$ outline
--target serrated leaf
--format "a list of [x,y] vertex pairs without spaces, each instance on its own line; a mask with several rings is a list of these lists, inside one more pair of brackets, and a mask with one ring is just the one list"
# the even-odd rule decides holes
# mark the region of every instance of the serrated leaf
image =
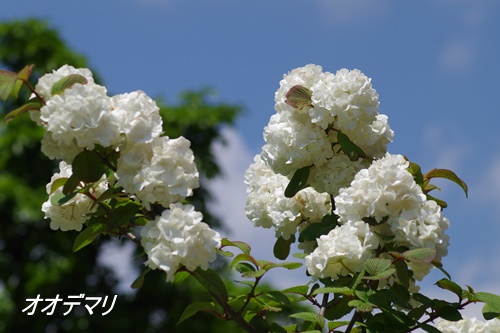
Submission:
[[299,85],[295,85],[287,92],[286,96],[285,103],[295,108],[300,109],[306,107],[312,107],[312,92],[304,86]]
[[363,279],[368,280],[380,280],[388,278],[393,275],[396,271],[396,269],[394,268],[390,268],[386,270],[378,273],[375,275],[371,276],[367,276],[363,277]]
[[260,270],[249,271],[242,273],[242,277],[247,278],[257,278],[263,276],[266,272],[266,270],[262,269],[258,269]]
[[337,139],[342,151],[348,156],[351,161],[355,161],[359,159],[360,158],[365,158],[367,157],[364,151],[360,147],[350,140],[348,136],[343,133],[339,130],[337,132]]
[[309,288],[307,285],[298,285],[300,286],[296,286],[284,289],[285,290],[282,290],[283,293],[287,293],[298,294],[304,296],[308,294]]
[[14,72],[5,70],[0,70],[0,97],[4,102],[10,96],[14,89],[16,84],[17,76],[18,74]]
[[89,183],[98,181],[102,176],[105,172],[104,166],[100,158],[94,151],[85,150],[76,155],[72,163],[72,167],[73,175],[82,181]]
[[427,248],[420,248],[416,249],[410,250],[404,252],[402,254],[405,259],[406,260],[410,262],[423,263],[431,263],[435,258],[437,254],[436,250],[435,249]]
[[54,83],[51,90],[51,95],[53,96],[61,93],[65,90],[71,88],[74,84],[78,83],[83,85],[88,83],[87,79],[83,76],[78,74],[70,74]]
[[135,217],[138,212],[140,207],[137,203],[131,201],[125,205],[121,205],[112,210],[112,212],[108,215],[107,222],[106,222],[109,229],[114,229],[126,224]]
[[312,322],[316,324],[320,325],[321,328],[323,328],[325,323],[325,318],[321,315],[317,313],[311,312],[300,312],[290,315],[289,317],[293,318],[302,319],[302,320]]
[[423,328],[422,329],[429,333],[443,333],[440,330],[428,324],[421,324],[417,327]]
[[339,294],[350,296],[354,294],[353,290],[347,287],[320,287],[322,288],[318,288],[311,293],[311,296],[315,296],[315,295],[328,293]]
[[478,301],[483,302],[486,304],[483,308],[483,315],[485,319],[491,319],[500,316],[500,296],[491,293],[485,292],[476,292],[475,295]]
[[203,286],[217,299],[222,302],[226,302],[228,299],[228,293],[225,285],[218,273],[211,269],[203,270],[199,268],[194,271],[190,273],[196,278],[199,283]]
[[17,75],[15,86],[10,95],[17,99],[20,90],[23,84],[28,81],[32,71],[34,65],[26,65]]
[[57,189],[64,185],[68,179],[67,177],[62,177],[53,181],[51,187],[49,195],[54,193]]
[[359,311],[364,312],[370,312],[373,310],[373,306],[369,303],[359,300],[352,300],[348,302],[348,304],[349,306],[354,307]]
[[421,171],[421,167],[416,163],[410,161],[409,164],[407,171],[410,172],[418,185],[423,185],[424,181],[424,179],[423,175]]
[[232,266],[237,272],[242,273],[255,272],[256,270],[254,266],[246,262],[240,262],[233,265]]
[[64,184],[62,191],[62,192],[64,195],[68,195],[75,191],[79,184],[80,184],[80,180],[76,177],[73,175],[71,175],[66,181]]
[[14,110],[8,113],[4,118],[4,123],[7,124],[15,118],[20,115],[27,112],[32,111],[39,111],[42,106],[41,102],[37,101],[29,101],[29,102]]
[[76,252],[86,246],[93,242],[101,232],[105,231],[106,229],[105,225],[98,223],[100,224],[94,224],[89,226],[79,233],[75,239],[73,246],[73,252]]
[[289,239],[285,240],[281,235],[280,237],[278,237],[273,248],[273,253],[276,258],[281,260],[285,260],[288,256],[290,252],[291,246],[291,244],[295,241],[295,237],[290,235]]
[[332,331],[337,328],[348,325],[349,323],[349,321],[331,321],[333,322],[328,322],[328,327],[329,331]]
[[379,274],[379,273],[387,270],[391,265],[391,260],[387,259],[373,258],[369,258],[365,261],[364,266],[365,270],[371,275],[375,275]]
[[131,288],[135,289],[140,288],[142,287],[145,279],[145,277],[151,270],[150,268],[146,268],[140,275],[139,277],[135,279],[133,283],[131,284]]
[[306,166],[296,170],[289,183],[284,191],[285,197],[290,198],[294,197],[299,191],[307,187],[307,182],[309,177],[310,171],[310,166]]
[[426,179],[437,178],[444,178],[452,181],[458,185],[464,190],[466,197],[468,197],[468,187],[466,183],[456,175],[453,171],[445,169],[433,169],[425,174],[424,176]]
[[243,254],[239,254],[231,261],[230,266],[230,270],[236,264],[244,261],[249,262],[254,265],[254,266],[257,270],[259,267],[259,265],[255,258],[252,256],[251,255],[242,253]]
[[226,238],[223,238],[221,242],[221,247],[229,246],[233,246],[239,248],[242,252],[246,254],[250,254],[251,248],[247,243],[240,241],[231,241]]
[[212,302],[195,302],[188,305],[177,322],[176,325],[178,325],[184,321],[191,317],[200,311],[205,311],[210,312],[215,311],[215,304]]
[[437,280],[436,285],[439,287],[443,289],[448,290],[454,293],[458,296],[460,300],[462,299],[463,291],[463,290],[459,285],[452,281],[448,279],[442,279],[438,281]]

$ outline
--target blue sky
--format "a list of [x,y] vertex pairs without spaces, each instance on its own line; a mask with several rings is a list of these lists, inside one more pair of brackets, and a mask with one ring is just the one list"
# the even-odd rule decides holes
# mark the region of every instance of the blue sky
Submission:
[[[500,293],[500,244],[496,241],[500,231],[500,140],[499,134],[500,107],[497,101],[499,94],[500,60],[500,2],[493,0],[436,0],[432,1],[360,0],[280,0],[247,2],[232,0],[116,0],[80,2],[53,0],[17,0],[0,10],[1,21],[35,16],[49,20],[71,46],[86,55],[102,76],[110,92],[119,93],[140,89],[154,97],[161,96],[168,102],[174,102],[179,92],[209,86],[217,88],[219,100],[244,105],[245,113],[239,120],[235,131],[225,130],[232,146],[219,152],[226,169],[226,178],[211,185],[221,197],[218,208],[225,216],[236,237],[244,238],[256,248],[266,248],[257,243],[257,239],[272,241],[273,232],[268,230],[259,235],[245,219],[242,210],[245,198],[242,174],[263,144],[262,131],[273,111],[274,95],[283,73],[313,62],[332,72],[344,67],[351,69],[357,68],[370,77],[380,96],[381,112],[387,114],[396,136],[388,151],[403,154],[421,165],[424,171],[436,167],[453,169],[470,185],[469,200],[452,182],[439,182],[443,191],[436,194],[449,203],[445,213],[452,223],[449,232],[452,244],[443,263],[457,282],[470,284],[480,290]],[[430,278],[428,288],[442,275],[435,273]]]

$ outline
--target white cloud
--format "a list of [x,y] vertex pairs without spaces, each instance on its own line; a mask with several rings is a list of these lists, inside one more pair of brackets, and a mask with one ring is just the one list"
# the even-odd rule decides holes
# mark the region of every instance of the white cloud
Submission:
[[438,60],[440,66],[443,70],[453,72],[462,72],[467,70],[472,64],[475,59],[476,55],[475,44],[473,40],[469,38],[455,37],[444,44],[443,48],[441,49]]

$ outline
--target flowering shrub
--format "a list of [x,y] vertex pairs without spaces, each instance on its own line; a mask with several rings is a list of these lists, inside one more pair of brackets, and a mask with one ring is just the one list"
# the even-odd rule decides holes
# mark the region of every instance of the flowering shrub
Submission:
[[[40,78],[34,89],[28,82],[32,66],[27,66],[18,73],[0,71],[0,98],[16,97],[23,83],[33,92],[30,101],[6,116],[6,123],[26,112],[46,131],[42,141],[42,151],[48,158],[62,161],[47,187],[48,200],[41,207],[53,230],[78,230],[73,249],[77,251],[94,241],[99,235],[125,236],[143,247],[146,256],[144,273],[132,284],[134,288],[141,287],[146,273],[153,269],[165,270],[167,282],[180,282],[190,274],[207,289],[212,298],[211,302],[195,302],[186,309],[179,323],[201,311],[208,311],[235,322],[248,332],[370,332],[410,332],[420,329],[429,332],[499,332],[500,296],[458,286],[442,267],[441,260],[447,253],[449,239],[445,232],[451,223],[443,214],[446,203],[428,194],[437,187],[431,184],[432,178],[446,178],[456,183],[467,193],[467,185],[451,170],[435,169],[423,174],[418,165],[401,155],[390,155],[386,146],[395,138],[386,115],[380,113],[378,95],[367,76],[357,70],[342,69],[333,74],[316,65],[308,65],[285,74],[275,95],[275,113],[264,130],[265,145],[245,174],[248,196],[244,212],[256,227],[273,228],[277,238],[273,253],[277,259],[286,260],[295,241],[302,252],[293,255],[303,261],[310,283],[283,290],[263,291],[258,288],[263,275],[275,268],[298,269],[302,262],[270,262],[253,258],[249,244],[223,238],[203,221],[203,215],[184,202],[199,185],[199,176],[188,139],[162,136],[162,121],[156,103],[141,90],[109,97],[105,88],[95,83],[89,70],[65,66]],[[249,293],[230,295],[220,277],[209,267],[218,255],[233,257],[228,267],[240,272]],[[433,299],[420,293],[418,284],[435,266],[445,274],[436,284],[459,298],[455,302]],[[302,320],[299,324],[273,322],[271,313],[281,311],[287,304],[309,301],[318,311],[291,314],[291,318]],[[463,319],[459,311],[475,302],[485,303],[483,314],[490,322]]]

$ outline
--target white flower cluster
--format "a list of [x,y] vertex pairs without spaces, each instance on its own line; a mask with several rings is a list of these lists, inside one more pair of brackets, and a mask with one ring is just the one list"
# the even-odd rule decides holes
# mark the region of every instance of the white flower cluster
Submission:
[[[365,218],[373,218],[379,225],[372,226],[373,230],[379,234],[391,237],[396,246],[404,246],[412,249],[425,247],[435,249],[437,253],[438,260],[446,255],[449,239],[445,232],[449,225],[448,219],[443,216],[440,208],[435,201],[429,201],[423,193],[421,187],[417,184],[408,170],[409,163],[402,155],[387,155],[381,159],[374,161],[369,168],[359,171],[349,187],[341,189],[339,194],[335,199],[335,212],[339,217],[339,222],[344,223],[359,221]],[[428,273],[433,265],[423,263],[413,264],[415,277],[420,279]]]
[[[45,101],[39,112],[30,111],[31,118],[46,129],[42,142],[42,150],[50,159],[61,159],[60,172],[54,175],[46,188],[50,198],[41,206],[46,218],[51,220],[50,227],[54,229],[81,231],[83,225],[98,208],[96,200],[109,186],[117,185],[148,209],[156,202],[169,208],[159,217],[147,224],[143,231],[143,244],[148,255],[147,265],[152,268],[160,268],[166,271],[170,281],[181,263],[191,271],[198,267],[206,269],[209,262],[215,260],[215,247],[220,241],[220,235],[201,221],[202,215],[191,206],[184,206],[180,203],[193,193],[193,189],[199,187],[199,176],[189,141],[182,137],[174,139],[162,136],[162,121],[157,104],[141,90],[110,97],[104,87],[95,83],[91,72],[87,69],[79,69],[66,65],[40,79],[34,90]],[[94,149],[98,145],[119,154],[115,173],[108,177],[104,176],[87,190],[77,194],[63,204],[59,204],[60,198],[64,197],[62,185],[53,191],[54,182],[61,178],[69,178],[72,174],[72,161],[81,151]],[[74,81],[62,85],[68,78]]]
[[215,248],[220,245],[221,239],[219,233],[209,228],[207,224],[202,222],[202,214],[194,210],[194,206],[177,203],[172,205],[154,220],[148,222],[141,232],[141,243],[148,255],[148,259],[145,264],[152,269],[160,268],[167,273],[167,281],[173,281],[175,272],[177,271],[180,265],[184,265],[188,270],[195,270],[198,266],[205,271],[208,267],[208,263],[216,260],[216,252]]
[[300,191],[292,198],[286,198],[284,193],[290,179],[279,174],[274,173],[268,165],[261,159],[259,155],[255,155],[254,162],[245,173],[245,182],[248,186],[247,192],[248,194],[245,211],[249,219],[253,222],[255,226],[260,226],[266,228],[275,227],[277,237],[282,236],[285,240],[296,233],[298,225],[303,222],[313,223],[321,221],[322,217],[331,213],[332,208],[330,196],[326,193],[320,193],[311,188],[307,188]]
[[[310,254],[306,257],[306,267],[313,278],[337,278],[342,275],[360,271],[366,259],[376,255],[376,251],[389,242],[398,247],[436,249],[438,260],[446,255],[449,241],[445,232],[450,222],[442,215],[441,208],[435,201],[429,201],[408,170],[409,164],[402,155],[388,155],[386,145],[392,141],[394,134],[388,124],[388,116],[380,114],[378,94],[371,85],[371,80],[358,70],[341,69],[334,74],[322,71],[321,66],[308,65],[285,74],[275,95],[275,111],[264,131],[265,145],[245,174],[248,195],[245,212],[255,226],[275,227],[277,236],[287,237],[306,228],[309,223],[321,221],[321,217],[333,213],[327,210],[332,206],[339,224],[326,235],[317,238],[317,248],[305,243],[298,245]],[[300,191],[292,198],[285,198],[284,192],[296,170],[309,166],[308,187]],[[365,153],[368,158],[353,159],[345,153],[345,136]],[[415,278],[420,279],[433,267],[426,263],[410,263]],[[303,213],[307,210],[316,212],[315,218],[311,220]],[[303,200],[305,193],[314,193],[313,199]]]
[[461,320],[453,322],[449,321],[439,318],[436,321],[436,326],[441,332],[446,333],[500,333],[500,320],[496,318],[488,321],[481,321],[474,317],[472,318],[465,318]]
[[[59,165],[60,172],[53,175],[50,182],[46,186],[47,194],[49,194],[48,200],[42,204],[42,210],[45,214],[45,218],[51,220],[50,225],[51,229],[55,230],[59,229],[63,231],[73,230],[80,231],[83,225],[87,220],[89,214],[97,210],[97,205],[86,195],[79,193],[68,201],[61,205],[53,204],[53,200],[63,197],[62,193],[63,188],[59,187],[52,193],[52,188],[55,181],[60,178],[69,178],[72,174],[72,167],[62,160]],[[107,189],[103,178],[91,190],[91,194],[97,197]]]
[[309,273],[316,278],[328,278],[336,279],[341,275],[345,275],[349,273],[361,271],[365,260],[374,256],[374,252],[377,248],[379,244],[379,239],[370,229],[368,224],[362,221],[357,222],[347,223],[332,230],[326,235],[321,236],[318,240],[318,247],[310,254],[306,258],[306,267]]
[[[323,72],[321,67],[316,65],[308,65],[291,71],[280,83],[280,87],[275,95],[275,109],[277,113],[271,117],[269,124],[264,128],[264,137],[266,144],[263,148],[262,158],[270,165],[275,172],[288,176],[292,172],[304,166],[311,166],[320,167],[327,163],[338,151],[333,150],[332,143],[337,141],[337,131],[341,131],[366,152],[370,157],[382,157],[386,151],[386,145],[392,141],[393,133],[387,122],[387,117],[379,113],[378,93],[373,89],[369,78],[358,70],[341,69],[335,74]],[[306,105],[290,105],[287,96],[291,89],[296,86],[300,86],[308,90],[311,94],[310,100],[305,102]]]

